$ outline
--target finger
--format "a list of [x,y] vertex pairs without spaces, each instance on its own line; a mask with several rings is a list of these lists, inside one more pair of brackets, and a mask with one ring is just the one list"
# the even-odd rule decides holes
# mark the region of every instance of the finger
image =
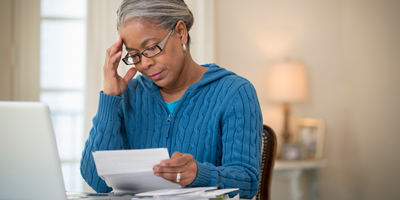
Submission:
[[[153,171],[155,172],[162,173],[174,173],[188,171],[193,171],[192,168],[195,167],[197,168],[196,162],[191,154],[182,154],[182,156],[178,158],[171,159],[162,161],[160,165],[156,165],[153,167]],[[163,163],[168,163],[164,166],[163,167]]]
[[120,61],[122,53],[122,51],[120,51],[118,52],[109,59],[108,64],[111,69],[116,70],[118,67],[118,65]]
[[106,50],[105,59],[105,65],[103,66],[103,70],[107,70],[108,62],[110,57],[109,54],[110,56],[111,47]]
[[196,171],[196,175],[197,173],[197,165],[195,161],[194,160],[190,162],[188,162],[184,165],[176,167],[168,167],[164,166],[156,165],[153,167],[153,171],[156,173],[169,173],[188,172],[192,172]]
[[122,54],[122,51],[121,51],[116,54],[111,55],[111,51],[112,51],[114,45],[112,46],[106,50],[105,63],[105,64],[103,68],[104,71],[108,70],[113,69],[115,68],[114,64],[118,57],[118,62],[119,64],[119,60]]
[[124,80],[126,84],[128,84],[130,80],[134,77],[137,72],[137,69],[133,67],[129,69],[123,79]]
[[190,154],[181,154],[180,156],[178,155],[170,159],[167,166],[170,167],[177,167],[187,165],[190,161],[194,161],[194,159],[192,155]]
[[112,46],[106,50],[105,59],[107,60],[110,56],[109,57]]
[[155,165],[153,168],[154,172],[154,175],[161,177],[162,177],[167,180],[176,183],[176,179],[177,173],[180,172],[181,174],[181,178],[179,184],[183,187],[192,183],[195,179],[197,175],[197,165],[193,158],[192,162],[189,162],[188,164],[181,167],[163,167],[159,165]]
[[182,153],[177,151],[173,153],[171,157],[171,159],[174,158],[178,158],[182,156],[184,154]]
[[109,56],[110,57],[111,57],[115,54],[120,51],[122,51],[122,41],[121,37],[118,37],[117,41],[110,47]]
[[[171,157],[171,159],[167,159],[160,162],[160,165],[164,167],[168,167],[172,166],[170,164],[171,160],[180,159],[178,158],[182,157],[183,154],[179,152],[174,152]],[[176,166],[175,164],[174,166]]]
[[121,58],[122,52],[122,41],[119,37],[117,41],[117,42],[111,46],[111,47],[107,49],[106,54],[106,58],[105,58],[108,68],[110,68],[115,70],[116,69]]
[[153,171],[155,172],[162,173],[176,173],[184,171],[184,168],[182,167],[163,167],[159,165],[157,165],[153,167]]
[[161,177],[171,182],[180,184],[181,186],[184,185],[189,185],[187,184],[186,184],[188,177],[186,173],[182,172],[180,175],[179,182],[177,181],[178,179],[177,180],[178,173],[159,173],[159,177]]

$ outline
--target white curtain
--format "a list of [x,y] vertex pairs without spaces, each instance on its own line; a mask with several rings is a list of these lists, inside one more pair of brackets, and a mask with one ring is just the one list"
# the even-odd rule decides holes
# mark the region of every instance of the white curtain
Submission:
[[[117,39],[119,37],[116,29],[116,12],[121,0],[88,0],[87,27],[87,55],[86,100],[85,113],[86,111],[85,124],[86,139],[92,125],[91,121],[97,110],[99,93],[103,88],[103,68],[105,57],[105,52]],[[124,64],[120,64],[119,73],[122,74],[126,68]]]

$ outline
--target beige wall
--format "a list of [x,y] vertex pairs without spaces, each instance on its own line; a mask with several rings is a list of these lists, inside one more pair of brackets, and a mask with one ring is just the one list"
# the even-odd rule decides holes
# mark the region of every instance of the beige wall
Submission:
[[[368,1],[362,4],[347,0],[343,4],[343,24],[344,46],[347,82],[347,96],[350,97],[347,103],[347,119],[346,132],[349,136],[346,145],[348,150],[352,150],[352,154],[346,157],[346,174],[357,186],[353,188],[360,191],[359,199],[399,199],[400,193],[399,187],[400,183],[400,160],[397,154],[400,149],[398,142],[400,138],[399,124],[400,120],[400,78],[400,36],[400,1],[387,1]],[[352,143],[355,150],[350,149]]]
[[1,0],[0,3],[0,86],[0,100],[27,101],[39,101],[39,77],[40,51],[38,50],[40,45],[40,0]]
[[[293,105],[293,118],[310,117],[323,119],[326,123],[326,132],[324,157],[328,160],[328,164],[319,173],[320,199],[398,199],[400,192],[398,188],[400,184],[400,160],[397,154],[400,148],[397,144],[400,140],[400,132],[398,128],[400,111],[398,103],[400,99],[400,61],[399,57],[400,47],[400,1],[339,1],[335,0],[315,1],[308,0],[300,1],[285,0],[275,1],[256,0],[258,1],[218,0],[215,5],[216,25],[216,57],[218,64],[239,74],[250,80],[255,86],[263,109],[264,123],[269,124],[279,133],[281,129],[281,105],[269,102],[265,94],[263,83],[265,68],[271,63],[287,57],[302,60],[308,69],[309,97],[307,101]],[[288,199],[288,184],[274,177],[272,195],[273,199]]]
[[2,29],[1,33],[0,42],[0,62],[1,60],[0,69],[0,100],[11,100],[11,76],[12,70],[11,61],[10,57],[11,57],[12,25],[11,18],[12,14],[11,11],[12,5],[11,0],[4,1],[0,1],[0,28]]

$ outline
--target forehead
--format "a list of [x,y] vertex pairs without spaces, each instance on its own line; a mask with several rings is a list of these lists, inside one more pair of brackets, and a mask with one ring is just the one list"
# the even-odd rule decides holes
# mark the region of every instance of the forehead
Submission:
[[136,49],[138,50],[142,48],[149,42],[156,40],[160,40],[166,34],[167,30],[155,25],[148,21],[138,20],[131,20],[121,27],[119,33],[125,46],[131,48]]

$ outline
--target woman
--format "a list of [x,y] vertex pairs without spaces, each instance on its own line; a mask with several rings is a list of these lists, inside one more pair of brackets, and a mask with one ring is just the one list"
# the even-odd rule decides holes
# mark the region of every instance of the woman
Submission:
[[[215,186],[222,188],[241,188],[236,192],[232,192],[231,196],[239,193],[241,198],[252,198],[257,192],[259,179],[261,156],[262,117],[256,93],[251,83],[243,78],[214,64],[199,65],[192,60],[189,48],[190,37],[188,33],[194,22],[192,13],[182,0],[124,0],[117,12],[118,18],[117,25],[120,37],[107,51],[104,66],[104,89],[100,94],[98,111],[93,120],[93,127],[86,143],[81,162],[81,174],[90,186],[97,192],[108,192],[112,190],[97,174],[91,152],[99,150],[136,149],[166,147],[172,157],[153,167],[154,174],[184,187]],[[121,58],[123,43],[128,53],[122,60],[127,64],[134,64],[122,78],[117,73],[117,68]],[[138,70],[142,74],[132,79]]]

